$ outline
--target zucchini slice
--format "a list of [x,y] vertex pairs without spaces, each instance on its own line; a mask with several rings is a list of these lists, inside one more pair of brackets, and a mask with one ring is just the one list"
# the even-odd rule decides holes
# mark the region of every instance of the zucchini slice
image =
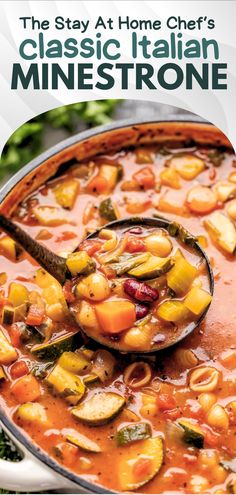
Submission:
[[18,356],[18,354],[16,350],[9,342],[1,330],[0,331],[0,364],[7,365],[16,360]]
[[118,275],[123,275],[123,274],[128,272],[134,268],[146,262],[150,257],[150,253],[146,252],[141,254],[135,255],[128,255],[130,256],[124,255],[119,257],[117,261],[115,259],[113,263],[109,263],[109,267],[113,269],[116,273]]
[[128,271],[128,274],[134,277],[142,280],[146,280],[161,276],[169,271],[172,267],[174,263],[173,259],[169,258],[162,258],[152,255],[151,255],[148,260],[137,267],[132,269]]
[[177,253],[174,266],[170,270],[167,275],[167,281],[168,287],[174,291],[177,295],[181,295],[186,293],[190,288],[197,274],[197,268],[189,263],[184,257]]
[[75,179],[69,179],[67,180],[66,180],[62,183],[56,186],[54,190],[56,201],[59,205],[66,209],[72,210],[71,209],[73,208],[77,195],[79,191],[79,182]]
[[96,268],[96,264],[94,260],[88,255],[86,251],[77,251],[68,255],[66,262],[67,267],[69,270],[72,276],[84,275],[88,275],[93,272],[94,272]]
[[99,213],[101,217],[110,222],[118,219],[117,214],[114,206],[112,201],[110,197],[108,197],[101,202],[99,206]]
[[87,369],[91,364],[91,363],[82,352],[74,352],[68,351],[70,352],[63,352],[58,361],[58,364],[64,369],[68,371],[73,373],[78,374],[87,370]]
[[30,352],[37,357],[43,359],[54,360],[59,356],[65,351],[72,351],[76,347],[76,343],[77,333],[73,333],[71,332],[49,342],[35,345],[31,348]]
[[96,453],[100,453],[101,449],[99,445],[95,442],[84,435],[75,430],[71,429],[66,429],[62,431],[63,435],[65,434],[66,438],[67,441],[79,447],[83,450],[89,452]]
[[144,440],[151,437],[151,428],[149,424],[149,423],[144,422],[142,423],[136,423],[125,426],[118,431],[116,437],[117,443],[119,446],[123,445],[140,440]]
[[[142,443],[128,445],[123,451],[119,460],[118,467],[120,486],[121,490],[124,491],[135,490],[142,486],[151,480],[159,471],[163,462],[163,443],[161,437],[157,436],[157,437],[147,439],[142,441]],[[148,470],[144,475],[143,473],[137,474],[135,467],[138,467],[138,463],[146,459],[149,464]]]
[[79,420],[89,425],[94,426],[98,426],[103,425],[111,421],[120,413],[123,408],[125,404],[125,399],[117,393],[109,392],[102,392],[94,395],[91,399],[72,409],[72,414]]
[[35,402],[34,403],[28,402],[30,403],[25,403],[18,407],[17,411],[16,412],[16,419],[21,421],[24,422],[37,423],[43,425],[48,425],[48,420],[47,416],[46,411],[43,405],[40,404]]
[[197,448],[201,448],[200,449],[204,447],[204,434],[202,429],[198,426],[184,419],[181,419],[177,421],[177,425],[181,426],[184,432],[183,439],[186,443],[190,444]]
[[8,305],[4,306],[2,313],[2,318],[1,318],[3,326],[4,325],[11,325],[14,321],[15,310],[14,309],[12,306],[6,306]]
[[10,325],[15,322],[18,321],[23,321],[25,318],[27,314],[29,306],[26,302],[14,308],[11,306],[4,306],[2,314],[2,324],[6,325]]
[[46,378],[46,382],[53,387],[54,390],[60,395],[65,398],[67,402],[74,405],[78,404],[78,403],[83,396],[85,392],[85,386],[81,378],[70,372],[64,369],[58,363]]

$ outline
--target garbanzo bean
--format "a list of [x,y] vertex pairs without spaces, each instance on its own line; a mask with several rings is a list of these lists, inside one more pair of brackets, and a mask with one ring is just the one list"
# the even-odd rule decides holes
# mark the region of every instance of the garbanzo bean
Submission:
[[196,493],[200,493],[198,494],[204,493],[204,491],[208,489],[209,485],[209,484],[208,480],[204,477],[199,475],[194,475],[191,477],[190,484],[190,488],[189,492]]
[[213,449],[203,449],[199,451],[198,462],[201,468],[205,470],[214,468],[219,462],[219,456],[217,451]]
[[145,238],[145,243],[147,250],[153,254],[153,255],[161,257],[165,257],[169,256],[172,250],[172,244],[169,238],[165,235],[161,233],[159,234],[154,234],[149,236]]
[[82,301],[81,303],[79,312],[76,315],[76,319],[79,324],[83,327],[84,326],[90,328],[96,328],[98,324],[94,308],[87,302],[86,301]]
[[217,404],[216,404],[212,406],[207,415],[207,423],[211,426],[220,430],[227,430],[229,426],[229,419],[227,414],[225,410],[221,405]]
[[157,404],[153,403],[150,402],[150,403],[145,404],[141,407],[139,413],[140,411],[141,416],[147,419],[151,417],[153,417],[157,415],[158,413],[158,409]]
[[199,402],[204,412],[208,412],[212,406],[216,403],[217,399],[215,394],[211,393],[202,393],[198,398],[198,402]]
[[93,301],[101,301],[107,298],[110,294],[110,288],[107,280],[102,274],[98,273],[92,273],[86,277],[81,280],[76,287],[76,292],[77,296],[86,298]]

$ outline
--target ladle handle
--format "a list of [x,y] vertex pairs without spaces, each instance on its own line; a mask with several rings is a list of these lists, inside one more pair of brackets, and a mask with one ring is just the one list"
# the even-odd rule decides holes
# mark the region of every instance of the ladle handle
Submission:
[[65,282],[68,270],[66,264],[65,259],[55,254],[39,243],[33,239],[24,231],[20,227],[4,216],[5,215],[0,214],[0,228],[7,234],[16,242],[35,260],[39,263],[39,265],[52,275],[55,279],[56,278],[61,285]]

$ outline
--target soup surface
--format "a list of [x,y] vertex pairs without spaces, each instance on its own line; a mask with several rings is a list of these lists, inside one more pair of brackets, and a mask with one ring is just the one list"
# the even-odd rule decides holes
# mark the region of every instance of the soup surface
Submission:
[[[170,147],[146,146],[101,156],[87,163],[70,163],[63,171],[26,198],[14,214],[14,220],[39,241],[58,254],[67,258],[72,277],[63,287],[4,234],[0,234],[0,403],[11,417],[38,445],[66,467],[89,480],[114,490],[150,493],[236,493],[236,373],[235,302],[236,280],[234,269],[236,241],[236,157],[228,150],[202,147],[176,148]],[[201,264],[192,250],[160,230],[117,232],[117,239],[109,232],[89,240],[84,240],[87,234],[113,220],[133,216],[161,215],[179,223],[198,238],[199,242],[210,258],[215,278],[214,296],[205,320],[191,335],[174,347],[152,354],[120,354],[82,337],[68,307],[73,308],[76,317],[84,328],[102,330],[102,339],[106,342],[108,328],[115,343],[124,341],[129,331],[132,339],[125,342],[127,350],[138,344],[138,352],[145,350],[147,334],[150,348],[153,338],[171,339],[176,328],[181,330],[184,321],[191,322],[205,309],[202,300],[203,292],[209,296],[205,266]],[[186,262],[196,271],[184,271],[179,283],[177,274],[168,282],[172,268],[147,277],[147,266],[138,271],[117,275],[116,266],[97,265],[98,256],[111,256],[112,263],[123,262],[147,254],[163,259],[178,257],[178,249]],[[130,288],[130,279],[148,286],[154,299],[147,302],[136,283],[135,294]],[[77,268],[71,255],[78,247],[85,257]],[[113,260],[115,251],[125,237],[122,255],[127,258]],[[114,301],[122,303],[122,312],[103,305]],[[137,306],[144,307],[148,312],[137,315]],[[117,327],[123,333],[117,340]],[[100,275],[99,284],[93,277]],[[159,309],[167,301],[164,311]]]

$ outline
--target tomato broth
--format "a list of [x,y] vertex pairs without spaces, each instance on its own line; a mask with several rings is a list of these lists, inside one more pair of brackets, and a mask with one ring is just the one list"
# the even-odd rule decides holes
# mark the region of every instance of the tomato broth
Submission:
[[[25,198],[14,213],[13,219],[33,237],[56,253],[68,259],[78,247],[91,258],[96,258],[102,238],[85,241],[87,235],[110,221],[121,218],[162,216],[179,223],[196,237],[209,258],[214,272],[215,291],[207,316],[198,328],[178,345],[154,354],[121,354],[82,337],[67,307],[76,303],[75,285],[90,275],[81,272],[74,286],[70,279],[63,287],[4,234],[0,234],[0,401],[9,415],[31,439],[58,462],[88,480],[114,490],[147,493],[236,493],[235,466],[232,461],[236,456],[236,354],[235,328],[236,320],[235,302],[236,280],[234,268],[236,241],[236,157],[230,150],[204,146],[180,147],[176,144],[166,147],[154,144],[99,156],[87,162],[79,163],[75,161],[29,196]],[[168,255],[173,256],[179,246],[189,263],[197,264],[196,253],[171,238],[174,248]],[[195,289],[210,290],[204,268],[191,282]],[[91,294],[80,292],[79,303],[93,304]],[[177,296],[173,290],[168,297],[171,302]],[[130,253],[134,254],[136,243],[132,244]],[[103,304],[106,297],[101,296],[98,304]],[[109,274],[108,286],[115,275]],[[187,297],[189,286],[180,300]],[[141,249],[139,244],[136,253],[146,252]],[[143,282],[150,284],[150,277]]]

